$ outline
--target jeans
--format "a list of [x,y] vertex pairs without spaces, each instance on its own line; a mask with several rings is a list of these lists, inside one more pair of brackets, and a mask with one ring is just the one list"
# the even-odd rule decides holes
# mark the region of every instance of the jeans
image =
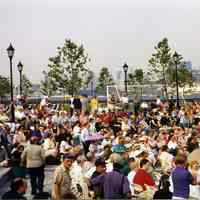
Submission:
[[35,194],[38,193],[36,192],[42,193],[43,191],[44,175],[45,177],[44,172],[44,166],[40,166],[42,167],[33,168],[29,168],[28,171],[30,176],[31,186],[31,190],[32,192],[30,193]]

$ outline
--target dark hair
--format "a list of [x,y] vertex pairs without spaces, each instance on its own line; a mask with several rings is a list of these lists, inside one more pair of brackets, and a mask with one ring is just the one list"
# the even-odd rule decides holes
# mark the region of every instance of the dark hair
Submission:
[[118,169],[118,170],[122,169],[123,166],[121,164],[117,163],[113,163],[113,167],[114,169]]
[[134,162],[135,160],[136,159],[132,157],[128,159],[128,163]]
[[148,163],[149,163],[149,160],[145,159],[144,159],[140,161],[140,168],[141,168]]
[[162,190],[167,191],[168,191],[170,186],[169,177],[169,176],[165,174],[161,176],[159,183],[158,190],[161,190],[162,187]]
[[184,165],[186,163],[187,159],[187,157],[183,155],[178,155],[175,159],[175,165]]
[[168,150],[168,146],[167,145],[163,145],[165,146],[162,146],[162,151],[167,151]]
[[12,191],[18,191],[20,187],[24,185],[24,182],[22,178],[16,178],[18,179],[14,179],[11,183],[11,187],[10,185]]

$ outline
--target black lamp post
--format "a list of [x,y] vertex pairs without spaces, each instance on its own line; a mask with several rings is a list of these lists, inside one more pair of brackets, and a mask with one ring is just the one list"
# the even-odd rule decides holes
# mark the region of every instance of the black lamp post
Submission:
[[177,52],[175,52],[173,56],[175,67],[175,71],[176,85],[176,95],[177,107],[178,111],[180,107],[179,100],[179,88],[178,73],[178,58],[179,56]]
[[14,107],[13,92],[13,80],[12,65],[12,60],[14,53],[15,49],[13,47],[11,43],[7,49],[8,56],[10,61],[10,88],[11,92],[10,90],[11,98],[11,122],[15,122],[15,118]]
[[128,65],[126,63],[123,65],[123,69],[125,74],[124,85],[125,83],[125,90],[126,96],[128,94],[127,85],[127,77]]
[[20,95],[22,95],[22,76],[23,66],[21,62],[19,62],[18,65],[17,65],[20,76]]

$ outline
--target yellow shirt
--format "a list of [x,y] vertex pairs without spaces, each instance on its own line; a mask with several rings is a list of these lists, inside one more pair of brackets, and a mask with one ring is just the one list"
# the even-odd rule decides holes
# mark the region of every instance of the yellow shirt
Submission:
[[93,109],[97,109],[98,107],[98,100],[96,98],[92,98],[90,104],[91,108]]

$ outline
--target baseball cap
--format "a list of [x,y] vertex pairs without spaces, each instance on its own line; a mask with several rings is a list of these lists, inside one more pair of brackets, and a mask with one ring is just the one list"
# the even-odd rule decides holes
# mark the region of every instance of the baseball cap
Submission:
[[104,159],[100,158],[99,158],[95,161],[95,165],[96,167],[100,165],[106,165],[106,163]]

